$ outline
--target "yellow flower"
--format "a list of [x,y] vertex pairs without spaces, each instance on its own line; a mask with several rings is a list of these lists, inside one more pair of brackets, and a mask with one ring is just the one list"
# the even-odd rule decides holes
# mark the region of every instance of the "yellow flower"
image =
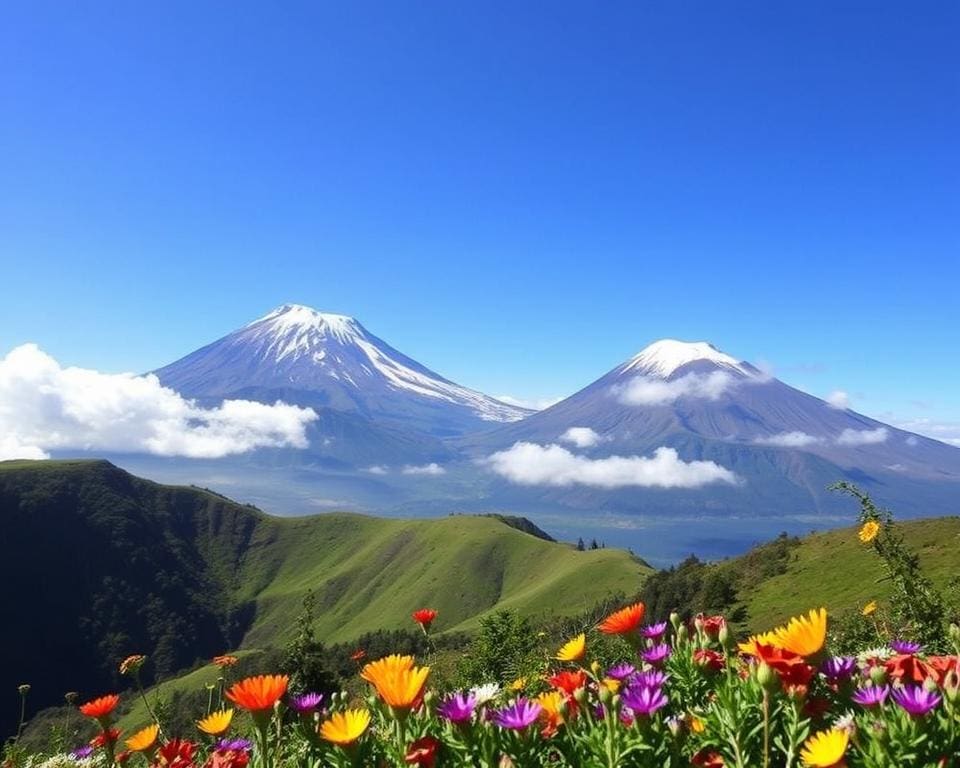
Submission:
[[509,686],[510,690],[515,691],[522,691],[526,687],[527,683],[527,677],[518,677]]
[[868,616],[872,614],[876,611],[878,606],[876,601],[871,601],[866,604],[862,610],[862,616]]
[[809,768],[828,768],[841,762],[847,747],[849,737],[846,732],[835,729],[820,732],[809,737],[804,744],[801,754],[803,764]]
[[585,656],[586,646],[585,633],[581,633],[570,640],[561,647],[557,653],[555,658],[560,661],[567,662],[574,662],[582,660]]
[[617,680],[613,678],[606,677],[601,680],[601,684],[608,690],[612,693],[616,693],[619,691],[621,683]]
[[825,642],[827,621],[827,613],[825,607],[815,610],[811,610],[807,616],[796,617],[791,619],[788,624],[775,630],[777,647],[805,657],[813,655],[820,651]]
[[703,733],[705,729],[705,725],[703,721],[699,718],[693,715],[689,715],[689,724],[690,730],[694,733],[698,734]]
[[420,696],[430,671],[429,667],[415,667],[413,657],[393,655],[365,665],[361,673],[361,677],[374,685],[381,699],[390,706],[396,708],[410,708]]
[[358,740],[368,728],[370,721],[370,712],[364,709],[353,709],[342,712],[338,712],[334,714],[320,726],[320,734],[323,739],[341,746],[349,746]]
[[228,730],[234,714],[234,709],[216,711],[205,718],[197,722],[198,729],[204,733],[213,736],[219,736]]
[[135,733],[125,741],[127,747],[130,751],[139,752],[149,750],[156,742],[159,732],[159,726],[155,723],[146,727]]
[[751,636],[746,642],[739,643],[738,647],[742,653],[754,656],[758,655],[756,646],[761,645],[779,647],[776,632],[766,632],[760,634]]
[[880,526],[876,521],[870,520],[862,525],[858,534],[859,540],[863,543],[869,543],[873,541],[880,531]]
[[561,710],[565,702],[565,697],[560,691],[552,690],[539,695],[536,700],[549,719],[555,722],[563,722],[563,716]]

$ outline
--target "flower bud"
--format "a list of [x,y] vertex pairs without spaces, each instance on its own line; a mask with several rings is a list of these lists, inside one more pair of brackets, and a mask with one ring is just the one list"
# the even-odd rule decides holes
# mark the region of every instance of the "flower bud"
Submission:
[[590,668],[594,676],[599,676],[600,672],[602,668],[599,662],[595,660],[591,663]]
[[613,693],[608,687],[601,685],[599,691],[599,698],[602,704],[609,705],[613,697]]
[[436,698],[435,692],[431,690],[427,690],[423,696],[423,701],[426,706],[429,707],[432,705]]
[[945,677],[943,687],[944,694],[951,703],[956,702],[960,693],[960,675],[955,669],[951,669]]
[[19,694],[24,697],[30,692],[31,688],[30,684],[22,684],[18,686]]
[[765,689],[769,691],[775,689],[779,684],[779,677],[776,671],[765,662],[761,662],[757,665],[756,672],[757,682]]
[[694,626],[698,633],[700,633],[703,631],[705,624],[705,619],[703,613],[698,613],[694,619]]
[[732,636],[726,621],[721,626],[718,635],[718,640],[721,646],[726,649],[730,649],[732,646]]
[[583,705],[587,703],[588,698],[588,694],[585,688],[579,686],[574,692],[573,697],[579,704]]
[[869,675],[871,681],[874,685],[881,686],[885,684],[887,680],[887,672],[884,666],[877,665],[871,668]]
[[79,693],[72,691],[64,694],[64,698],[66,703],[71,706],[76,706],[79,699]]
[[677,630],[677,636],[678,642],[683,643],[687,641],[689,636],[689,631],[685,625],[681,625]]
[[675,611],[670,613],[669,620],[675,631],[679,629],[681,619],[679,614]]
[[939,690],[936,680],[928,676],[923,683],[923,687],[926,691],[931,693],[936,692]]

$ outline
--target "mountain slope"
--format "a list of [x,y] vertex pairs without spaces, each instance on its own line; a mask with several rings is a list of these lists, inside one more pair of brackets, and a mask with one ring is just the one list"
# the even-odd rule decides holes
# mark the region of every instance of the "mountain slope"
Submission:
[[445,379],[377,338],[352,317],[318,312],[302,305],[281,305],[267,315],[155,372],[163,384],[189,397],[211,400],[227,398],[249,398],[271,403],[278,399],[337,412],[356,414],[382,425],[416,430],[435,436],[456,435],[523,418],[528,412]]
[[441,611],[438,630],[470,630],[481,615],[503,606],[530,615],[553,611],[565,614],[584,609],[611,591],[634,591],[649,569],[623,550],[584,552],[525,533],[493,517],[449,517],[436,520],[387,520],[348,514],[279,519],[202,489],[162,486],[133,476],[104,461],[0,462],[0,577],[6,585],[55,585],[41,594],[30,588],[8,589],[4,608],[20,630],[7,633],[3,649],[18,663],[0,671],[0,688],[29,680],[34,704],[59,702],[64,687],[92,693],[116,684],[116,664],[129,653],[149,653],[159,674],[164,675],[231,648],[278,644],[289,632],[308,588],[319,596],[318,634],[328,640],[349,640],[368,630],[410,627],[409,611],[427,604]]

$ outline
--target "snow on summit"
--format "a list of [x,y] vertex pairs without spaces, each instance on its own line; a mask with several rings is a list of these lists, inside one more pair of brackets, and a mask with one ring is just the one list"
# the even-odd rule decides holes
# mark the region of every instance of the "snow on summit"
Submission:
[[692,362],[706,361],[747,374],[751,373],[741,362],[719,350],[708,342],[687,342],[664,338],[649,345],[625,364],[622,370],[663,378],[667,378],[680,368]]

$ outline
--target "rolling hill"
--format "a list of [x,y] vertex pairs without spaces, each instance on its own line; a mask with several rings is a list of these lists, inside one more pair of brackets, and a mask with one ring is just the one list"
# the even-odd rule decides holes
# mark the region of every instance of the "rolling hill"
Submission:
[[576,613],[613,591],[634,592],[650,569],[623,550],[582,551],[523,531],[499,517],[452,516],[433,520],[381,519],[354,514],[327,514],[301,518],[276,518],[203,489],[160,485],[128,474],[105,461],[0,462],[0,578],[8,586],[3,607],[18,631],[4,633],[5,658],[17,660],[0,671],[0,688],[30,681],[34,706],[58,702],[66,689],[95,693],[115,683],[116,664],[129,653],[148,653],[159,676],[166,676],[216,654],[236,648],[263,647],[284,642],[308,589],[318,596],[317,633],[328,641],[349,640],[369,630],[410,627],[409,611],[426,604],[439,610],[438,631],[470,630],[485,613],[507,606],[525,615]]

